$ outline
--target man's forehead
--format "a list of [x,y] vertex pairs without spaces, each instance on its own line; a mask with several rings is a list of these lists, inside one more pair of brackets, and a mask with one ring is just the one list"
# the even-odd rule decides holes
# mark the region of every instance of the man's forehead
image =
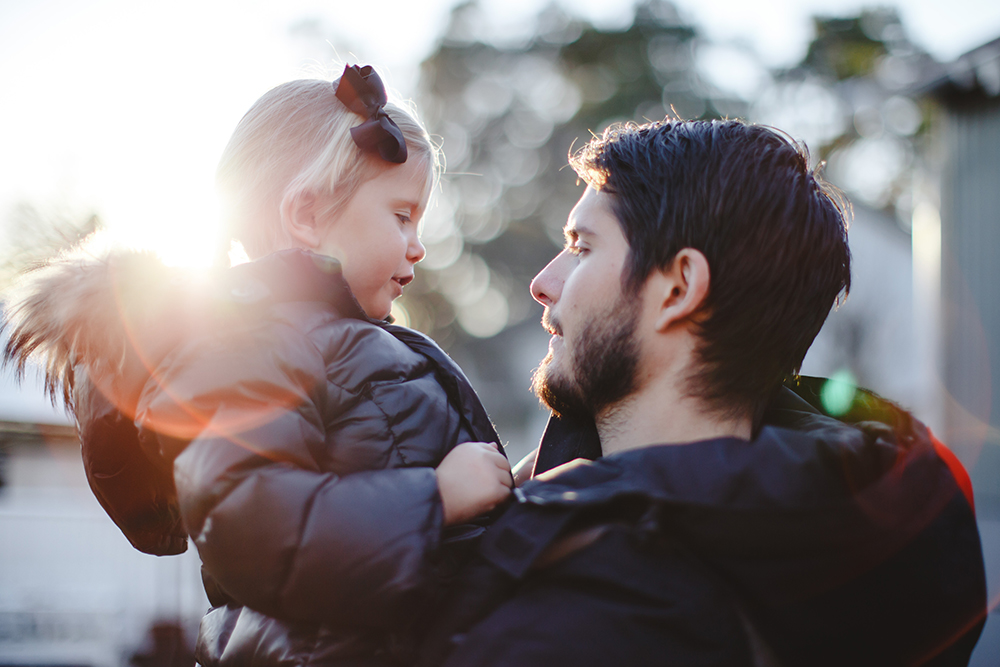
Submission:
[[570,213],[563,230],[566,237],[573,238],[580,236],[595,236],[600,234],[609,223],[614,223],[613,214],[606,199],[608,195],[588,187]]

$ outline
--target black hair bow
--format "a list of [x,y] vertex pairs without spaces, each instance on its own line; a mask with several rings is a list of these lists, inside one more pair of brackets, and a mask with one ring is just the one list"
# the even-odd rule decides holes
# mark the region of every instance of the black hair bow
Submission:
[[407,160],[407,148],[402,132],[393,120],[384,112],[384,106],[387,102],[387,95],[381,79],[371,66],[346,66],[335,92],[337,98],[352,111],[369,119],[350,130],[353,140],[360,149],[366,152],[377,152],[386,161],[401,164]]

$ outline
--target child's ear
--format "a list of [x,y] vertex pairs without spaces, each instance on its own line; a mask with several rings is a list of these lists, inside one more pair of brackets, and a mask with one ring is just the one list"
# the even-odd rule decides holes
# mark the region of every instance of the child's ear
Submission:
[[308,249],[315,249],[322,243],[322,237],[320,223],[318,216],[319,204],[318,199],[312,191],[303,190],[286,194],[281,203],[280,209],[282,225],[289,236],[295,241],[296,245]]

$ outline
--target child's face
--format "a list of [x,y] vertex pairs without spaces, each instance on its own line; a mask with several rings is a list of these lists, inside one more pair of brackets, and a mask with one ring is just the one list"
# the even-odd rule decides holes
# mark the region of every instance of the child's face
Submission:
[[418,237],[418,223],[427,205],[427,169],[423,160],[412,159],[401,165],[387,167],[377,176],[361,185],[344,207],[331,213],[316,251],[341,260],[344,278],[367,315],[375,319],[383,319],[389,314],[392,301],[401,295],[404,286],[412,280],[414,273],[413,266],[425,256],[426,252]]

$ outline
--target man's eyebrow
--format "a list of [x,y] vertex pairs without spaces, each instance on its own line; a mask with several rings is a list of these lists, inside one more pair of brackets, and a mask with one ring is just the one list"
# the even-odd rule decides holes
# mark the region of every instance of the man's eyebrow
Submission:
[[573,223],[565,225],[563,232],[565,237],[569,241],[575,240],[581,236],[596,236],[595,232],[590,228],[586,226]]

